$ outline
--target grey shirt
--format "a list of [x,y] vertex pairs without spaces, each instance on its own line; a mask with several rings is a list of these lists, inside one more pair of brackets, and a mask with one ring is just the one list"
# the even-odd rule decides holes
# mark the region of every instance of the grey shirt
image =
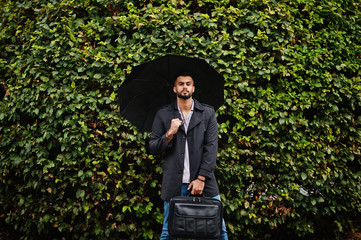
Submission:
[[[184,163],[183,174],[182,183],[190,183],[190,171],[189,154],[188,143],[186,139],[185,144]],[[188,114],[186,120],[183,114],[178,105],[177,104],[178,110],[182,118],[184,128],[186,133],[194,110],[194,102],[193,100],[192,105],[190,112]]]

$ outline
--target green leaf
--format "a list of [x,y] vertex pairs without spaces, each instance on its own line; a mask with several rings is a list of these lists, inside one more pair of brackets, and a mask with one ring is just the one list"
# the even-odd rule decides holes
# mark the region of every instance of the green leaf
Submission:
[[93,76],[95,79],[99,79],[103,76],[102,75],[98,73]]
[[302,180],[306,180],[307,178],[307,174],[303,172],[302,171],[301,176]]
[[76,192],[76,197],[79,198],[83,198],[85,195],[85,191],[81,189],[78,189]]

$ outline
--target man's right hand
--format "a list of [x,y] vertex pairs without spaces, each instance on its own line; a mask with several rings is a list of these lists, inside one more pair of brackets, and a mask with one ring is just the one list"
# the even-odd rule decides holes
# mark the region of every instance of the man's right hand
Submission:
[[166,134],[167,142],[168,144],[172,139],[174,134],[176,134],[178,130],[182,123],[182,121],[178,118],[174,119],[171,120],[171,125],[169,130],[168,130]]

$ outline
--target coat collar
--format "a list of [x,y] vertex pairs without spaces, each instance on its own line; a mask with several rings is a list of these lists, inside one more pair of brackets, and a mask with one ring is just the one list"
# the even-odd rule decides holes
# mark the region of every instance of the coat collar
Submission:
[[[199,103],[196,99],[192,99],[194,100],[194,112],[195,110],[204,111],[205,109],[201,103]],[[172,104],[173,109],[176,111],[178,111],[177,103],[175,100]]]
[[[194,101],[194,110],[191,118],[190,123],[188,127],[188,132],[193,128],[199,124],[202,120],[202,113],[205,109],[204,106],[195,99],[193,99]],[[178,108],[176,101],[175,101],[170,105],[172,106],[171,109],[173,112],[173,114],[170,114],[170,122],[171,120],[172,119],[177,118],[181,119],[181,117],[179,113]],[[183,126],[181,126],[180,128],[184,133],[185,131],[185,130]]]

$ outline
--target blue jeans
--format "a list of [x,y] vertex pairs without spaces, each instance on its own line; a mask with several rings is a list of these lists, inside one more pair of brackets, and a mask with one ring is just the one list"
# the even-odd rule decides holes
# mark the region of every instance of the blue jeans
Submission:
[[[162,231],[161,235],[160,240],[172,240],[174,239],[170,237],[168,233],[168,225],[169,207],[169,203],[168,201],[164,201],[164,217]],[[224,218],[222,221],[222,232],[220,238],[220,240],[228,240],[228,236],[227,233]],[[190,193],[189,189],[188,191],[187,189],[189,184],[182,184],[181,192],[181,196],[188,196]],[[221,200],[219,195],[212,197],[219,200]]]

